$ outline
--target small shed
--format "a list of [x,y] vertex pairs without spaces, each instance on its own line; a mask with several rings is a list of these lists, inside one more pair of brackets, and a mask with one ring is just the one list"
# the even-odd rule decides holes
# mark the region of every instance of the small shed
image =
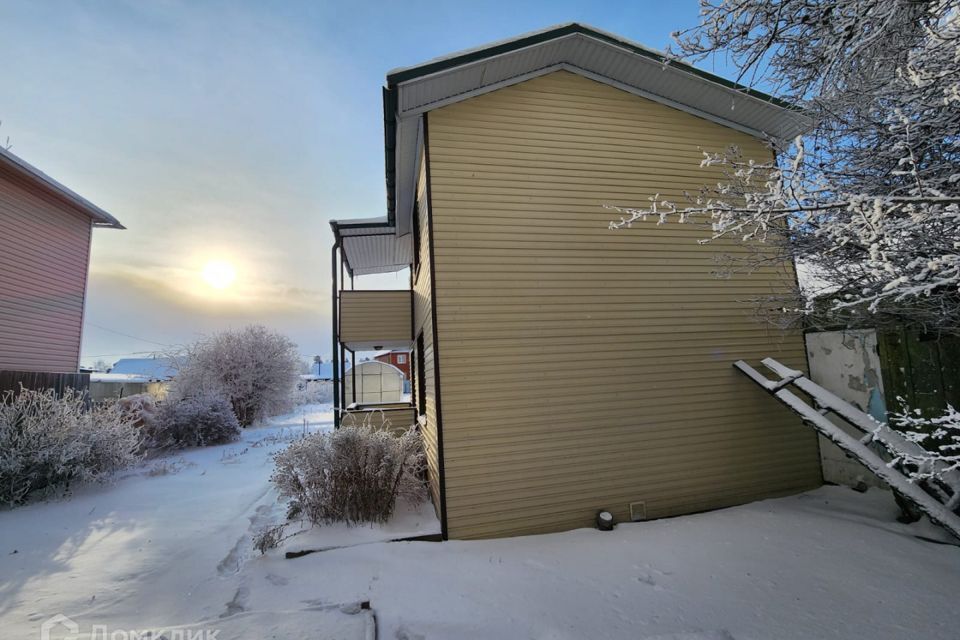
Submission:
[[[345,381],[345,397],[348,405],[354,402],[361,404],[373,404],[398,402],[402,400],[404,375],[401,370],[390,364],[374,360],[358,363],[355,368],[347,369],[344,375]],[[356,393],[354,396],[354,379],[356,383]]]
[[96,402],[146,393],[160,399],[166,396],[167,390],[167,382],[158,380],[149,376],[127,373],[105,373],[95,372],[90,375],[89,394],[91,399]]

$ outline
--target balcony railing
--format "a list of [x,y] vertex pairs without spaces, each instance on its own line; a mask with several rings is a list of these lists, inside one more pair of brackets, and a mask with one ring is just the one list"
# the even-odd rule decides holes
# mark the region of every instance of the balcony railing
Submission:
[[398,434],[406,431],[415,424],[417,418],[415,409],[410,403],[399,402],[395,403],[371,404],[366,405],[360,404],[352,404],[347,407],[342,416],[341,425],[353,425],[357,426],[367,424],[375,428],[387,427],[392,432]]
[[411,290],[353,290],[340,292],[339,340],[350,351],[360,351],[409,348],[412,342],[411,301]]

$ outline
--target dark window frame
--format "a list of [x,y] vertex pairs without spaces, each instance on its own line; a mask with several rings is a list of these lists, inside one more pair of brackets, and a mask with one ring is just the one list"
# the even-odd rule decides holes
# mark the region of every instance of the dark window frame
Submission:
[[419,415],[426,415],[426,399],[425,386],[426,382],[425,375],[425,347],[423,334],[421,331],[416,338],[416,360],[415,364],[416,376],[416,396],[417,410]]
[[413,267],[414,279],[418,278],[421,261],[420,257],[421,241],[420,234],[421,230],[420,219],[420,201],[418,197],[414,203],[412,226],[413,228]]

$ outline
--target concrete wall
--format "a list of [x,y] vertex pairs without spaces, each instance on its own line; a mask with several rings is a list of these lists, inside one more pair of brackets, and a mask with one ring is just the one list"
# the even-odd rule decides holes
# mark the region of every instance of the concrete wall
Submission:
[[[886,410],[876,330],[870,329],[807,333],[806,344],[811,379],[818,384],[882,422],[886,420]],[[886,486],[867,469],[847,455],[835,445],[821,436],[819,442],[824,481],[851,486],[864,483],[870,486],[882,487]],[[858,433],[852,430],[841,420],[832,421],[859,437]]]

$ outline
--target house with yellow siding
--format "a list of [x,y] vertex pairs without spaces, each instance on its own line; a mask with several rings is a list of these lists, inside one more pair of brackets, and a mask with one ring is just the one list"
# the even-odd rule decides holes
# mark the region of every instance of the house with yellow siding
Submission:
[[[387,215],[376,219],[332,221],[335,239],[331,257],[337,418],[374,409],[347,396],[342,380],[346,362],[359,350],[411,349],[413,392],[409,405],[391,407],[401,419],[415,419],[423,435],[429,464],[429,484],[445,538],[481,538],[557,531],[593,525],[598,510],[608,510],[620,521],[652,519],[718,508],[808,490],[822,483],[815,435],[785,409],[772,404],[730,366],[735,360],[772,356],[791,367],[805,367],[803,338],[757,321],[746,299],[782,289],[793,274],[766,268],[721,279],[715,275],[720,257],[746,250],[732,241],[700,244],[705,229],[694,224],[638,224],[627,230],[610,231],[611,205],[643,206],[655,193],[675,201],[723,178],[717,168],[699,166],[704,153],[736,145],[746,157],[770,160],[767,139],[793,137],[803,129],[802,117],[786,104],[607,33],[578,24],[567,24],[389,73],[384,90]],[[356,277],[410,269],[410,289],[399,291],[352,290]]]

